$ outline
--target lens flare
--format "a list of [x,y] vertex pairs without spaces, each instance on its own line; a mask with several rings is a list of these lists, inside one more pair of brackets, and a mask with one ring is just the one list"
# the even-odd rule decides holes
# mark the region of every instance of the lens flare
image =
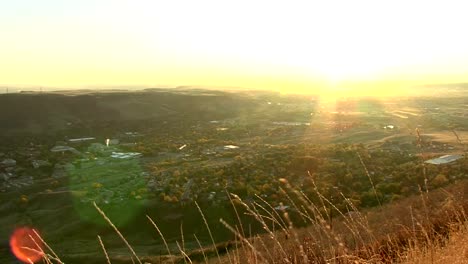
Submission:
[[35,263],[42,259],[43,253],[42,248],[41,250],[42,245],[41,240],[34,230],[28,227],[23,227],[15,230],[11,236],[10,241],[10,247],[13,254],[21,261],[25,263]]

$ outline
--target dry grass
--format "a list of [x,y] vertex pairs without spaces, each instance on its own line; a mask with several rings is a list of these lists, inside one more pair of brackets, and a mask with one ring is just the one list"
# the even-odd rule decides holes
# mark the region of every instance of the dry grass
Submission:
[[468,263],[468,223],[464,223],[453,227],[449,234],[449,238],[443,242],[434,242],[424,247],[416,247],[410,248],[402,259],[401,264],[414,264],[437,263],[443,264],[448,263],[455,264]]
[[445,130],[447,131],[443,131],[431,133],[426,133],[423,135],[431,138],[431,140],[444,143],[448,143],[453,144],[456,146],[462,144],[466,144],[466,139],[468,139],[468,132],[464,131],[457,131],[457,137],[454,137],[454,133],[450,130]]
[[[257,206],[248,205],[241,201],[263,225],[268,220],[274,222],[278,227],[276,232],[272,233],[268,226],[264,228],[268,234],[245,238],[236,233],[242,243],[248,245],[239,249],[230,251],[228,256],[222,258],[221,263],[396,263],[400,262],[409,263],[450,263],[465,263],[468,245],[464,237],[467,228],[465,211],[468,207],[468,182],[463,182],[446,189],[442,189],[401,200],[397,203],[384,206],[364,212],[342,213],[341,217],[334,220],[332,229],[326,216],[319,213],[318,207],[309,203],[307,207],[296,205],[296,210],[302,210],[303,216],[311,222],[308,228],[292,228],[287,212],[283,212],[281,216],[286,224],[282,229],[283,222],[278,219],[273,219],[275,214],[268,214],[259,210]],[[213,260],[209,263],[219,263]],[[448,253],[451,249],[455,253]]]
[[[177,244],[179,251],[177,256],[165,244],[169,255],[164,258],[137,256],[130,244],[126,243],[129,250],[128,256],[111,256],[98,236],[103,252],[102,263],[232,263],[370,263],[468,263],[468,219],[465,213],[468,209],[468,181],[461,182],[444,189],[440,189],[429,192],[422,192],[418,195],[366,211],[359,211],[349,202],[350,212],[339,212],[340,216],[334,218],[331,222],[324,208],[331,208],[335,206],[317,191],[322,203],[315,205],[301,192],[292,188],[287,181],[283,180],[285,194],[290,200],[297,215],[304,221],[308,221],[308,228],[294,228],[290,215],[293,211],[276,211],[265,201],[247,204],[234,194],[230,195],[233,204],[241,204],[263,227],[265,234],[246,237],[244,227],[221,220],[225,227],[235,234],[236,240],[224,243],[213,244],[212,246],[189,252],[185,251],[183,237],[182,244]],[[48,245],[47,249],[53,256],[44,254],[46,263],[63,263]],[[112,227],[112,222],[99,207],[95,205],[99,212]],[[148,219],[165,242],[164,237],[154,221]],[[115,232],[126,242],[121,233],[114,227]],[[203,219],[203,211],[199,209]]]

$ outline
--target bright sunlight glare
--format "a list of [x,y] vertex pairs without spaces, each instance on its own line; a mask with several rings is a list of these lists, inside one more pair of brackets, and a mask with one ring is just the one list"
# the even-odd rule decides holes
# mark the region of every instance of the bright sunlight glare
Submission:
[[350,1],[241,1],[225,2],[208,0],[192,1],[83,1],[65,4],[52,1],[2,2],[0,10],[1,28],[5,40],[2,44],[0,68],[3,72],[2,85],[14,84],[76,87],[106,85],[138,84],[144,86],[170,85],[224,86],[308,92],[342,89],[365,93],[383,94],[395,83],[405,86],[435,82],[461,82],[468,72],[468,39],[464,33],[468,18],[464,15],[465,3],[460,1],[398,1],[379,2],[366,0]]

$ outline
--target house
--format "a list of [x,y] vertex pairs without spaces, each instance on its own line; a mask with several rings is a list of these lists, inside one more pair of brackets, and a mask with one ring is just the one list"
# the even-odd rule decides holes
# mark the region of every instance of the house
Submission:
[[47,167],[52,165],[47,161],[41,160],[33,160],[32,162],[32,166],[36,169],[40,168],[41,167]]
[[49,151],[54,152],[62,152],[62,153],[66,152],[70,152],[74,154],[80,154],[80,152],[74,148],[73,147],[65,146],[55,146]]
[[3,167],[12,167],[16,166],[16,160],[12,159],[4,159],[1,163],[0,161],[0,165]]
[[281,205],[274,207],[275,210],[280,211],[284,211],[290,208],[289,206],[285,205]]
[[95,138],[93,137],[86,137],[82,138],[78,138],[70,139],[68,141],[72,143],[84,142],[85,141],[95,140]]
[[443,156],[425,161],[425,163],[437,165],[442,164],[447,164],[463,158],[463,155],[445,155]]
[[227,150],[238,149],[239,147],[240,146],[230,145],[226,145],[222,148],[225,150]]
[[111,157],[113,158],[124,159],[128,159],[141,156],[143,154],[136,152],[112,152]]

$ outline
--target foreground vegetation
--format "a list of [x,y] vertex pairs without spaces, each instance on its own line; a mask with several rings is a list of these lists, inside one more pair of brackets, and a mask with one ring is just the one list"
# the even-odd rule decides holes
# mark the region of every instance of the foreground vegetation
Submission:
[[[463,181],[445,188],[421,193],[394,203],[370,210],[345,212],[339,211],[340,216],[332,219],[322,213],[320,207],[335,206],[323,196],[321,203],[317,205],[312,203],[299,191],[292,188],[286,180],[282,180],[286,192],[292,196],[300,197],[301,202],[295,204],[297,212],[301,212],[304,221],[309,223],[305,228],[295,228],[288,212],[274,210],[268,203],[248,205],[236,195],[232,194],[231,203],[242,205],[265,229],[266,233],[252,236],[248,234],[248,228],[240,223],[228,223],[220,218],[222,224],[236,236],[231,242],[216,244],[213,239],[213,246],[201,247],[193,251],[187,251],[184,246],[184,234],[182,228],[177,252],[171,251],[166,245],[168,254],[164,256],[138,256],[125,238],[101,209],[95,203],[95,208],[114,230],[126,245],[128,254],[107,252],[105,244],[98,235],[97,239],[102,247],[102,255],[94,260],[87,259],[87,263],[132,263],[289,263],[467,263],[465,238],[467,221],[466,211],[468,207],[468,181]],[[58,256],[49,252],[44,255],[47,263],[62,263]],[[165,238],[155,221],[148,216],[148,224],[154,226],[154,230],[166,244]],[[77,262],[85,260],[77,257],[70,262]],[[206,217],[196,203],[202,218]],[[212,233],[210,226],[206,223],[206,228]],[[353,209],[352,203],[348,201]]]

